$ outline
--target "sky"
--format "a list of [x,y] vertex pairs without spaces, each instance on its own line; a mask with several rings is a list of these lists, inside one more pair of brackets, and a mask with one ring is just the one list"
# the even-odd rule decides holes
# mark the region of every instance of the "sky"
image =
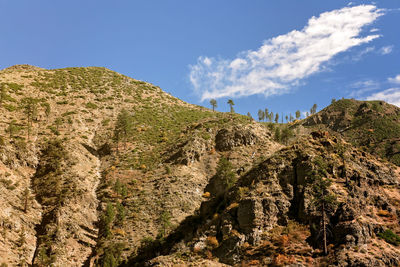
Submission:
[[219,111],[229,111],[228,100],[233,99],[235,111],[242,114],[250,113],[256,119],[258,109],[266,109],[284,115],[294,114],[298,109],[304,115],[315,102],[319,110],[330,104],[332,99],[349,98],[364,100],[384,100],[400,107],[400,0],[387,0],[378,2],[362,1],[281,0],[277,1],[255,0],[205,0],[199,1],[177,0],[121,0],[117,1],[95,0],[78,1],[30,0],[0,0],[0,69],[19,64],[29,64],[49,69],[85,66],[101,66],[134,78],[155,84],[167,92],[189,103],[210,107],[209,99],[216,98]]

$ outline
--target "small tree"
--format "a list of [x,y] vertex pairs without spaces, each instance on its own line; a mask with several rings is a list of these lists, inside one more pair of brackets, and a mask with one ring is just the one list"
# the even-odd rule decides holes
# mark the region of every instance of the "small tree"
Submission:
[[337,153],[342,160],[343,169],[342,170],[341,177],[345,177],[345,185],[348,186],[348,179],[346,171],[346,166],[347,150],[344,144],[339,144],[337,149]]
[[114,138],[116,139],[117,143],[117,152],[118,150],[119,141],[122,137],[124,140],[124,146],[126,150],[126,144],[128,136],[129,135],[132,128],[132,123],[131,118],[127,110],[124,109],[123,108],[119,114],[118,113],[117,120],[114,132]]
[[259,121],[264,120],[265,116],[265,114],[263,110],[259,109],[258,112],[258,117]]
[[280,114],[276,113],[275,118],[275,123],[278,123],[279,121],[279,115]]
[[288,122],[288,115],[285,115],[286,122]]
[[269,112],[268,108],[265,108],[264,113],[264,120],[266,121],[267,120],[269,116]]
[[253,118],[250,112],[248,112],[247,115],[252,121],[253,119]]
[[274,117],[274,113],[272,111],[269,115],[269,118],[268,118],[270,122],[272,122]]
[[58,117],[55,121],[57,133],[59,131],[59,127],[63,124],[63,122],[62,118]]
[[294,135],[292,130],[288,127],[284,127],[281,132],[280,134],[280,138],[283,143],[287,144],[288,140]]
[[26,213],[28,210],[30,198],[30,192],[28,188],[26,187],[24,191],[23,192],[23,211]]
[[279,126],[275,128],[275,134],[274,132],[275,141],[280,142],[281,140],[281,132]]
[[46,102],[42,104],[42,107],[44,107],[45,114],[47,119],[47,121],[51,112],[51,107],[49,103]]
[[227,187],[228,188],[232,187],[236,181],[235,177],[236,178],[235,174],[233,170],[233,167],[230,161],[224,157],[223,157],[219,160],[218,164],[216,174],[218,177],[222,179]]
[[17,126],[16,121],[17,120],[13,120],[9,122],[9,125],[7,129],[6,130],[7,134],[8,132],[9,134],[10,139],[14,137],[14,135],[20,128]]
[[297,110],[295,114],[297,120],[299,120],[301,116],[301,114],[299,110]]
[[30,138],[30,133],[33,120],[36,117],[37,113],[37,106],[38,100],[30,97],[29,97],[22,99],[22,100],[21,104],[25,114],[27,117],[28,136],[28,141]]
[[117,214],[116,215],[116,221],[117,225],[123,225],[126,215],[126,211],[124,206],[119,202],[117,202],[116,205]]
[[329,190],[332,183],[332,181],[328,176],[328,164],[320,157],[316,157],[313,162],[315,166],[311,173],[311,178],[309,182],[312,188],[312,202],[317,212],[320,222],[322,237],[322,243],[324,254],[327,255],[327,226],[329,222],[328,214],[333,212],[337,204],[336,200],[336,196]]
[[162,238],[166,236],[168,230],[172,225],[171,220],[172,216],[171,216],[170,212],[166,211],[162,211],[164,212],[160,215],[160,220],[161,226],[159,236]]
[[0,107],[1,107],[4,100],[5,100],[7,91],[6,89],[6,85],[2,83],[1,85],[0,83]]
[[111,225],[115,217],[115,211],[113,206],[111,202],[108,202],[104,213],[101,218],[101,222],[102,226],[101,228],[103,231],[102,236],[104,236],[106,238],[110,237],[111,233]]
[[291,113],[289,117],[291,123],[292,122],[294,121],[294,118]]
[[211,99],[210,102],[210,103],[212,107],[212,108],[214,112],[216,107],[217,109],[217,101],[215,99]]
[[233,113],[235,112],[233,106],[235,105],[232,99],[229,99],[227,102],[227,103],[230,107],[230,112]]
[[317,104],[314,104],[310,110],[311,115],[315,114],[317,109]]

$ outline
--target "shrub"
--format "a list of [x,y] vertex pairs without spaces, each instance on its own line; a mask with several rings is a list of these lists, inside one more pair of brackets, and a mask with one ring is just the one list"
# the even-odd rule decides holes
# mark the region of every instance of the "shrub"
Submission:
[[232,187],[236,181],[236,177],[234,172],[233,171],[233,167],[230,161],[224,157],[223,157],[218,161],[217,171],[216,175],[222,179],[225,183],[228,188]]
[[208,246],[211,246],[209,247],[215,248],[219,246],[219,243],[216,237],[214,236],[208,236],[206,240]]
[[88,102],[86,105],[87,108],[92,109],[96,109],[99,107],[97,105],[91,102]]
[[399,236],[391,231],[392,230],[388,229],[383,232],[378,234],[379,238],[380,237],[388,243],[389,243],[396,246],[400,245],[400,236]]

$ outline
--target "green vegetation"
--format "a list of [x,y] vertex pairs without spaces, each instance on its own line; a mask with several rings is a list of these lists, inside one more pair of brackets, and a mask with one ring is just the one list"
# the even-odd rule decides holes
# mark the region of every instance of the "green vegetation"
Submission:
[[317,108],[317,104],[313,104],[313,105],[310,110],[310,114],[312,115],[316,113]]
[[1,107],[7,95],[7,92],[6,85],[2,83],[0,85],[0,107]]
[[63,141],[58,139],[54,139],[47,142],[44,149],[43,148],[41,158],[33,180],[33,187],[41,204],[44,205],[58,206],[69,196],[73,193],[73,188],[69,182],[63,178],[68,179],[64,175],[66,166],[68,159],[68,154],[63,144]]
[[160,227],[158,237],[158,239],[166,237],[168,231],[172,226],[171,219],[172,217],[170,213],[171,212],[165,211],[164,210],[160,216]]
[[86,104],[86,108],[91,109],[96,109],[99,107],[97,105],[91,102],[89,102]]
[[328,163],[324,159],[320,157],[316,157],[313,162],[314,166],[312,170],[309,174],[308,182],[312,189],[312,198],[313,196],[312,204],[315,208],[321,221],[319,230],[322,236],[322,245],[325,256],[328,254],[327,247],[327,225],[329,224],[328,215],[332,213],[335,209],[337,205],[336,196],[329,190],[333,180],[329,178],[328,167]]
[[216,176],[220,178],[225,184],[227,188],[228,189],[234,185],[236,181],[236,176],[233,170],[233,166],[231,162],[227,159],[224,157],[223,157],[219,160],[216,173]]
[[259,121],[260,121],[264,120],[265,116],[265,114],[263,110],[259,109],[258,113],[258,117]]
[[400,236],[394,233],[389,229],[388,229],[383,232],[379,233],[378,232],[378,236],[384,240],[388,243],[393,244],[391,245],[399,246],[400,244]]
[[233,113],[235,112],[233,106],[235,105],[232,99],[229,99],[227,102],[227,103],[230,107],[230,112]]
[[10,138],[10,139],[14,138],[14,135],[18,133],[22,128],[19,124],[18,126],[16,120],[13,120],[8,123],[8,128],[6,128],[6,133],[8,133]]
[[280,114],[276,113],[275,118],[275,123],[278,123],[279,121],[279,115]]
[[116,140],[117,144],[117,151],[119,151],[118,148],[120,139],[123,138],[124,140],[124,145],[126,150],[126,144],[128,136],[131,134],[133,117],[129,114],[127,110],[123,109],[122,109],[120,113],[118,115],[117,120],[114,131],[114,139]]
[[295,114],[297,120],[299,120],[301,116],[301,114],[299,110],[297,110]]
[[215,111],[215,109],[217,106],[217,101],[215,99],[211,99],[210,102],[210,103],[212,107],[213,111]]
[[28,97],[22,99],[21,107],[22,107],[27,118],[28,140],[30,139],[30,135],[33,119],[35,119],[37,115],[37,103],[40,101],[37,99],[29,97]]
[[108,202],[105,211],[100,218],[100,228],[101,232],[99,233],[101,237],[106,238],[106,239],[110,237],[111,237],[112,233],[111,232],[112,223],[115,217],[115,211],[113,206],[111,202]]
[[396,142],[392,141],[397,139],[400,131],[400,112],[394,107],[381,101],[360,101],[349,99],[342,99],[335,102],[323,110],[322,112],[329,114],[335,113],[342,114],[341,120],[346,122],[350,125],[343,133],[344,137],[355,146],[364,148],[367,151],[380,157],[388,160],[400,166],[400,155],[396,151]]

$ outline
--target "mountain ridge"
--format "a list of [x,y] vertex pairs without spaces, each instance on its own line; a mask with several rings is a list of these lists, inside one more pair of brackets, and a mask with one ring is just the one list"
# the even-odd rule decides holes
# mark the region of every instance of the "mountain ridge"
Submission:
[[[399,168],[386,160],[398,163],[388,152],[397,148],[369,146],[373,139],[391,143],[398,133],[390,131],[399,127],[399,109],[385,103],[341,99],[323,110],[303,120],[285,124],[257,122],[241,114],[217,112],[181,101],[149,83],[139,81],[101,67],[68,68],[51,70],[22,65],[0,71],[1,98],[0,167],[0,229],[3,233],[0,237],[0,264],[43,266],[53,265],[58,266],[105,266],[159,264],[163,266],[205,264],[209,266],[240,265],[282,265],[296,263],[300,266],[331,264],[368,265],[400,263],[397,239],[400,229],[396,224],[400,215]],[[310,181],[330,182],[323,192],[336,196],[337,202],[324,219],[338,233],[327,237],[328,255],[324,255],[318,231],[321,218],[318,208],[312,204],[318,191]],[[391,129],[386,132],[382,126],[389,119]],[[377,117],[381,123],[371,124],[371,118]],[[386,256],[377,260],[376,251]],[[353,136],[364,138],[359,143]],[[287,134],[283,140],[278,132]]]

